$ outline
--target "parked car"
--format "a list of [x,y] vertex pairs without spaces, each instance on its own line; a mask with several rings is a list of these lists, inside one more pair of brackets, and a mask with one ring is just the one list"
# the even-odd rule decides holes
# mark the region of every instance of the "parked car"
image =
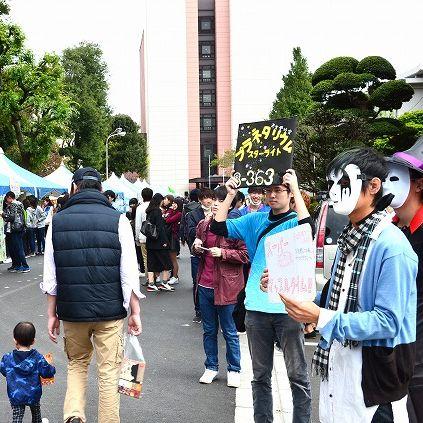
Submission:
[[315,238],[316,246],[316,287],[317,291],[321,291],[327,281],[330,277],[331,271],[337,248],[337,240],[342,231],[349,221],[348,216],[338,214],[334,212],[332,202],[329,200],[323,200],[320,204],[315,213],[316,219],[315,218],[316,232]]

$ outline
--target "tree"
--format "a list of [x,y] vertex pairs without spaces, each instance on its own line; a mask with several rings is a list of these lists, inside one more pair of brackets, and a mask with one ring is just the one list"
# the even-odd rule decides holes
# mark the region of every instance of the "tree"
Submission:
[[311,79],[311,75],[309,71],[306,58],[302,55],[300,47],[293,48],[293,60],[288,74],[282,77],[283,85],[277,95],[270,113],[269,118],[273,119],[296,116],[300,118],[304,117],[313,102],[310,95],[312,88]]
[[89,43],[82,43],[75,47],[65,49],[62,58],[62,63],[65,70],[65,78],[66,88],[75,106],[76,111],[70,122],[70,135],[63,143],[62,153],[69,157],[69,165],[75,169],[80,165],[89,166],[101,169],[104,163],[105,143],[110,127],[110,110],[107,102],[108,84],[106,79],[107,75],[107,66],[103,59],[103,52],[97,44]]
[[142,178],[147,177],[148,167],[148,158],[147,143],[145,138],[139,131],[139,126],[128,116],[123,114],[119,114],[112,117],[111,131],[120,128],[127,133],[122,137],[118,136],[114,137],[109,140],[109,156],[110,170],[118,174],[123,174],[127,172],[136,172]]
[[67,121],[71,113],[70,100],[64,95],[63,72],[58,56],[51,54],[46,54],[37,64],[31,51],[24,49],[24,36],[19,27],[4,20],[2,16],[8,12],[8,5],[4,2],[0,2],[0,122],[1,126],[0,139],[2,144],[23,167],[35,170],[47,159],[56,139],[65,133]]
[[[400,109],[403,103],[409,101],[414,93],[413,87],[402,80],[396,80],[396,73],[389,61],[379,56],[369,56],[359,61],[352,57],[336,57],[325,63],[316,70],[312,77],[313,88],[311,94],[313,100],[323,105],[327,108],[337,110],[347,110],[364,119],[363,124],[368,125],[369,137],[368,143],[373,147],[380,148],[384,151],[408,144],[410,145],[414,142],[415,138],[402,122],[394,118],[387,116],[388,112]],[[380,143],[380,139],[384,139],[385,143]]]
[[225,152],[221,155],[215,155],[215,158],[211,161],[210,165],[213,167],[216,167],[224,170],[227,171],[228,176],[233,168],[235,157],[235,150],[231,149],[228,150],[224,151]]
[[423,136],[423,110],[417,110],[415,111],[406,112],[397,119],[407,127],[412,129],[416,132],[417,136]]

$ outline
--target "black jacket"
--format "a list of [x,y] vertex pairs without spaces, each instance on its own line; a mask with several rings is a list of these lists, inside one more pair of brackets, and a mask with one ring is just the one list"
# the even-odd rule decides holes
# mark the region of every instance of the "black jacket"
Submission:
[[205,218],[205,216],[203,208],[201,206],[192,211],[186,216],[187,226],[188,239],[187,240],[189,248],[191,248],[196,236],[196,229],[199,222]]
[[152,239],[154,238],[147,237],[146,242],[146,248],[152,250],[156,250],[169,249],[169,240],[167,234],[167,229],[165,221],[159,208],[156,208],[151,210],[146,214],[148,221],[155,225],[157,229],[158,237],[157,239]]
[[57,284],[57,313],[60,320],[80,322],[116,320],[126,317],[126,311],[123,305],[123,297],[120,274],[121,247],[118,232],[120,213],[111,206],[104,195],[98,191],[86,189],[80,192],[70,198],[63,209],[52,218],[52,234]]

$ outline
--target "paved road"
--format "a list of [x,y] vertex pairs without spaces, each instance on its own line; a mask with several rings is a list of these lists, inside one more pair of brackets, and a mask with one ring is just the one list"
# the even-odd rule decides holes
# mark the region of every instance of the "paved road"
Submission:
[[[138,400],[122,397],[121,408],[122,423],[131,422],[156,423],[163,422],[180,423],[230,423],[234,422],[235,398],[235,390],[227,387],[223,342],[220,342],[221,378],[211,385],[202,385],[197,382],[203,371],[202,331],[200,325],[192,324],[192,304],[189,259],[186,252],[180,260],[182,281],[175,293],[148,293],[142,305],[142,317],[144,329],[140,339],[147,361],[147,366],[142,399]],[[14,348],[12,333],[14,325],[21,320],[31,320],[36,326],[37,330],[36,348],[43,353],[50,351],[54,354],[57,370],[56,384],[45,388],[42,400],[43,415],[49,418],[51,423],[61,422],[66,380],[66,360],[63,351],[63,342],[55,346],[48,338],[46,328],[46,300],[38,288],[42,273],[42,260],[36,257],[28,260],[33,271],[26,274],[10,274],[5,270],[9,265],[0,265],[0,304],[2,317],[0,325],[0,355]],[[91,423],[96,421],[97,395],[95,376],[95,365],[90,367],[87,409],[87,419]],[[10,421],[10,409],[7,397],[5,381],[2,377],[0,387],[0,422],[4,423]],[[29,409],[24,422],[30,422]]]

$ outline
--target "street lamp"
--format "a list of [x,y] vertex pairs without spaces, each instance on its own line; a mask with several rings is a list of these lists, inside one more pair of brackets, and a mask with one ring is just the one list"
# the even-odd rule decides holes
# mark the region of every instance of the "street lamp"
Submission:
[[116,128],[107,138],[106,143],[106,179],[108,179],[109,170],[108,165],[108,141],[113,137],[117,136],[121,136],[122,137],[126,135],[126,132],[122,130],[122,128],[118,127],[120,128]]

